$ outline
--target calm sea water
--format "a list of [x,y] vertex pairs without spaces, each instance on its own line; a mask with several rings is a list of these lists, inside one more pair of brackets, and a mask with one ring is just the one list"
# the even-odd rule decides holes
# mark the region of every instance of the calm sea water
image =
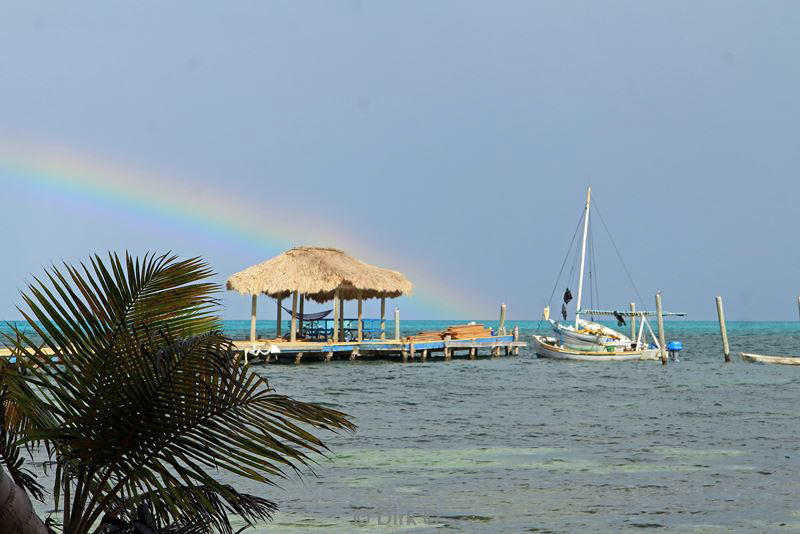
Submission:
[[[303,400],[320,402],[351,414],[360,429],[354,434],[322,433],[332,452],[308,474],[283,481],[280,488],[266,488],[239,480],[230,480],[242,490],[267,496],[281,504],[274,522],[247,532],[305,532],[336,533],[413,530],[417,532],[538,532],[613,531],[660,527],[665,531],[688,532],[800,530],[800,368],[743,363],[723,364],[718,326],[713,322],[667,321],[667,340],[681,340],[685,348],[678,363],[671,362],[666,369],[654,362],[591,364],[537,360],[529,347],[518,356],[409,363],[366,361],[261,366],[256,369],[280,392]],[[732,323],[728,325],[732,350],[800,355],[800,323]],[[434,329],[454,322],[403,322],[404,332]],[[225,323],[229,334],[244,337],[249,327],[247,321]],[[512,322],[528,338],[538,327],[536,322]],[[259,323],[259,335],[268,334],[273,324]]]

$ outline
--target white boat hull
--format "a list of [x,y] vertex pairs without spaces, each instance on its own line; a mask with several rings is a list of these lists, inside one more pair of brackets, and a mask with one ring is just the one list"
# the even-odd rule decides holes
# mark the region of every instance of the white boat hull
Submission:
[[555,338],[547,338],[543,336],[533,336],[535,351],[538,357],[563,360],[603,362],[653,360],[658,358],[659,349],[653,349],[631,350],[610,352],[604,351],[583,351],[565,347],[558,346]]
[[750,362],[790,365],[800,365],[800,357],[772,356],[741,352],[740,355],[743,360]]

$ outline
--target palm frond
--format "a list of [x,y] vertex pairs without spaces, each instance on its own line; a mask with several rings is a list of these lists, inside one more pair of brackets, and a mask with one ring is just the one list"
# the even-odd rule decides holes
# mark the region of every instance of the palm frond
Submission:
[[[63,496],[65,532],[83,532],[117,502],[135,502],[143,495],[158,495],[149,503],[159,520],[179,522],[213,516],[220,508],[209,494],[232,506],[236,494],[218,482],[216,472],[222,470],[266,484],[312,463],[312,455],[326,452],[323,442],[303,427],[354,430],[345,414],[316,404],[300,402],[275,393],[264,380],[237,359],[231,341],[219,332],[214,293],[220,288],[205,281],[211,270],[199,259],[179,261],[173,256],[146,256],[142,261],[110,255],[107,265],[97,256],[79,270],[66,265],[64,273],[53,267],[47,273],[48,285],[37,279],[22,297],[30,311],[21,313],[45,343],[40,348],[22,331],[6,337],[14,355],[26,374],[24,384],[12,382],[11,390],[17,406],[33,423],[26,439],[51,442],[58,459],[54,497],[58,503]],[[44,346],[55,352],[56,365]],[[24,388],[35,388],[39,394],[31,395]],[[187,492],[186,488],[205,488],[198,492]]]

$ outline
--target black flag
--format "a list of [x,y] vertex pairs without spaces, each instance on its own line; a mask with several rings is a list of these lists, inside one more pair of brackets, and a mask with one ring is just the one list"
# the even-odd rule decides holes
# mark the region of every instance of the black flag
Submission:
[[567,321],[567,309],[565,304],[562,304],[562,315],[565,321],[566,319]]
[[573,298],[572,294],[569,288],[566,288],[563,298],[565,304],[568,304]]
[[624,326],[627,324],[626,323],[623,317],[619,312],[615,311],[614,310],[613,314],[617,321],[617,325],[620,326]]

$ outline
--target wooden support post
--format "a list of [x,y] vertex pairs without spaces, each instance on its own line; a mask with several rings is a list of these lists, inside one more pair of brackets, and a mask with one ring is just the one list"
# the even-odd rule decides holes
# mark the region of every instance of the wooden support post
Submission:
[[281,339],[282,329],[282,299],[280,298],[276,300],[277,304],[276,327],[276,337]]
[[451,358],[451,349],[447,346],[447,342],[448,342],[453,338],[449,335],[446,335],[444,339],[444,356],[445,360],[450,360]]
[[339,330],[339,291],[337,288],[334,293],[333,310],[334,315],[333,320],[333,333],[332,335],[333,339],[333,343],[338,342]]
[[413,340],[410,343],[409,354],[412,361],[414,360],[415,354],[415,348]]
[[359,291],[358,296],[357,321],[357,341],[360,343],[363,339],[362,319],[363,315],[363,310],[362,303],[363,305],[362,295],[362,291]]
[[508,356],[511,354],[511,348],[510,346],[506,346],[505,349],[505,355]]
[[299,312],[299,326],[298,331],[300,335],[299,336],[301,339],[303,336],[303,323],[304,307],[305,295],[301,293],[300,297]]
[[727,363],[731,363],[730,353],[724,313],[723,305],[721,296],[716,296],[716,305],[718,316],[723,346],[724,361]]
[[476,357],[477,349],[473,347],[469,349],[469,359],[474,360]]
[[304,353],[300,352],[296,354],[294,361],[295,364],[300,364],[302,360],[303,354]]
[[255,342],[256,338],[256,321],[257,299],[257,295],[252,295],[251,310],[250,338],[250,342]]
[[665,343],[665,335],[663,323],[663,316],[661,295],[659,291],[655,296],[658,320],[659,340],[660,349],[662,366],[667,366],[667,355]]
[[424,363],[427,359],[428,353],[428,349],[423,349],[422,352],[421,359]]
[[381,300],[380,315],[381,320],[380,325],[381,330],[380,339],[385,341],[386,337],[385,333],[386,323],[385,318],[386,298],[382,296]]
[[343,342],[345,338],[344,325],[344,300],[340,298],[339,303],[339,336]]
[[333,351],[330,351],[326,353],[325,358],[325,362],[329,362],[333,359],[334,353]]
[[[519,327],[517,324],[514,329],[514,341],[517,342],[519,341]],[[519,346],[515,346],[513,352],[514,356],[519,354]]]
[[395,338],[396,340],[400,340],[400,315],[399,308],[395,308],[394,318],[395,328]]
[[505,324],[506,310],[507,308],[505,303],[501,303],[500,318],[498,330],[498,335],[505,335]]
[[297,333],[296,328],[297,324],[296,323],[297,306],[298,302],[298,292],[294,291],[292,295],[292,312],[291,321],[290,338],[290,342],[295,342]]
[[348,359],[352,361],[355,360],[358,355],[359,357],[359,350],[357,349],[353,349]]
[[630,339],[635,342],[636,336],[636,326],[635,307],[635,303],[631,301],[630,305],[631,319],[630,317],[631,325],[631,334]]

